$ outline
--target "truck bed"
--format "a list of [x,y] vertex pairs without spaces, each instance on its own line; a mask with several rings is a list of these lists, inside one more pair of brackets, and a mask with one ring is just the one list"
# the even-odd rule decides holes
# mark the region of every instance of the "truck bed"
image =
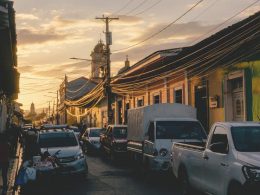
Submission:
[[176,147],[183,148],[193,150],[204,151],[205,149],[205,147],[206,143],[204,142],[183,142],[181,143],[177,143],[173,145]]

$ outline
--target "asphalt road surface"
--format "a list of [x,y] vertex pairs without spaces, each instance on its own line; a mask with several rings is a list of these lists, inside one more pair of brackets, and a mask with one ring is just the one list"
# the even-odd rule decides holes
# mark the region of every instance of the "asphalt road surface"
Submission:
[[152,173],[144,174],[139,170],[135,169],[130,163],[125,160],[121,160],[116,162],[112,162],[108,159],[97,156],[88,156],[87,160],[89,168],[89,174],[87,179],[85,179],[69,176],[71,177],[66,177],[58,178],[38,183],[33,183],[20,190],[20,195],[25,195],[84,195],[88,194],[93,195],[141,195],[178,195],[178,187],[172,175],[168,174],[160,174]]

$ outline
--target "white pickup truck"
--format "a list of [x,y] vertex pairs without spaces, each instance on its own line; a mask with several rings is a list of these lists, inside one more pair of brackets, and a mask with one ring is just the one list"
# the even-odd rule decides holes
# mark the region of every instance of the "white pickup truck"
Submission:
[[248,195],[260,193],[260,123],[248,122],[220,122],[214,124],[211,129],[207,142],[204,147],[190,144],[181,143],[177,143],[172,146],[171,154],[172,158],[172,167],[174,175],[178,178],[181,184],[182,194],[189,194],[192,187],[207,194],[222,195],[237,195],[246,194]]

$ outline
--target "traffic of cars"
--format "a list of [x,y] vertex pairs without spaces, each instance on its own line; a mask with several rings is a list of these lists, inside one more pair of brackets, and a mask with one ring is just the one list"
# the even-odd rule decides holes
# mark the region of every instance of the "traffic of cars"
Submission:
[[42,127],[38,134],[37,140],[41,153],[48,151],[50,155],[56,154],[58,151],[57,157],[64,168],[62,173],[67,174],[72,174],[77,173],[87,175],[88,170],[88,166],[86,161],[87,155],[99,154],[108,156],[110,160],[115,161],[121,156],[130,161],[136,161],[140,168],[144,168],[149,171],[154,171],[163,173],[168,172],[172,173],[180,184],[181,190],[181,194],[192,194],[193,188],[206,194],[223,195],[230,195],[253,194],[254,191],[259,192],[260,182],[260,123],[254,122],[220,122],[213,124],[208,136],[201,123],[196,118],[196,110],[190,106],[179,104],[157,104],[128,110],[128,125],[109,125],[106,129],[98,127],[91,127],[81,132],[75,127],[64,125],[56,125]]

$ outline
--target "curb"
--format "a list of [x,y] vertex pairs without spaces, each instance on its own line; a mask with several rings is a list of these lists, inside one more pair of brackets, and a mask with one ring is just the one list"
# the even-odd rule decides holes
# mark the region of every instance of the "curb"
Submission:
[[11,170],[9,175],[9,179],[7,195],[18,195],[17,190],[15,186],[15,181],[20,167],[22,162],[22,154],[21,156],[22,151],[22,147],[19,141],[18,141],[16,153],[15,157],[13,161],[12,166],[10,169]]

